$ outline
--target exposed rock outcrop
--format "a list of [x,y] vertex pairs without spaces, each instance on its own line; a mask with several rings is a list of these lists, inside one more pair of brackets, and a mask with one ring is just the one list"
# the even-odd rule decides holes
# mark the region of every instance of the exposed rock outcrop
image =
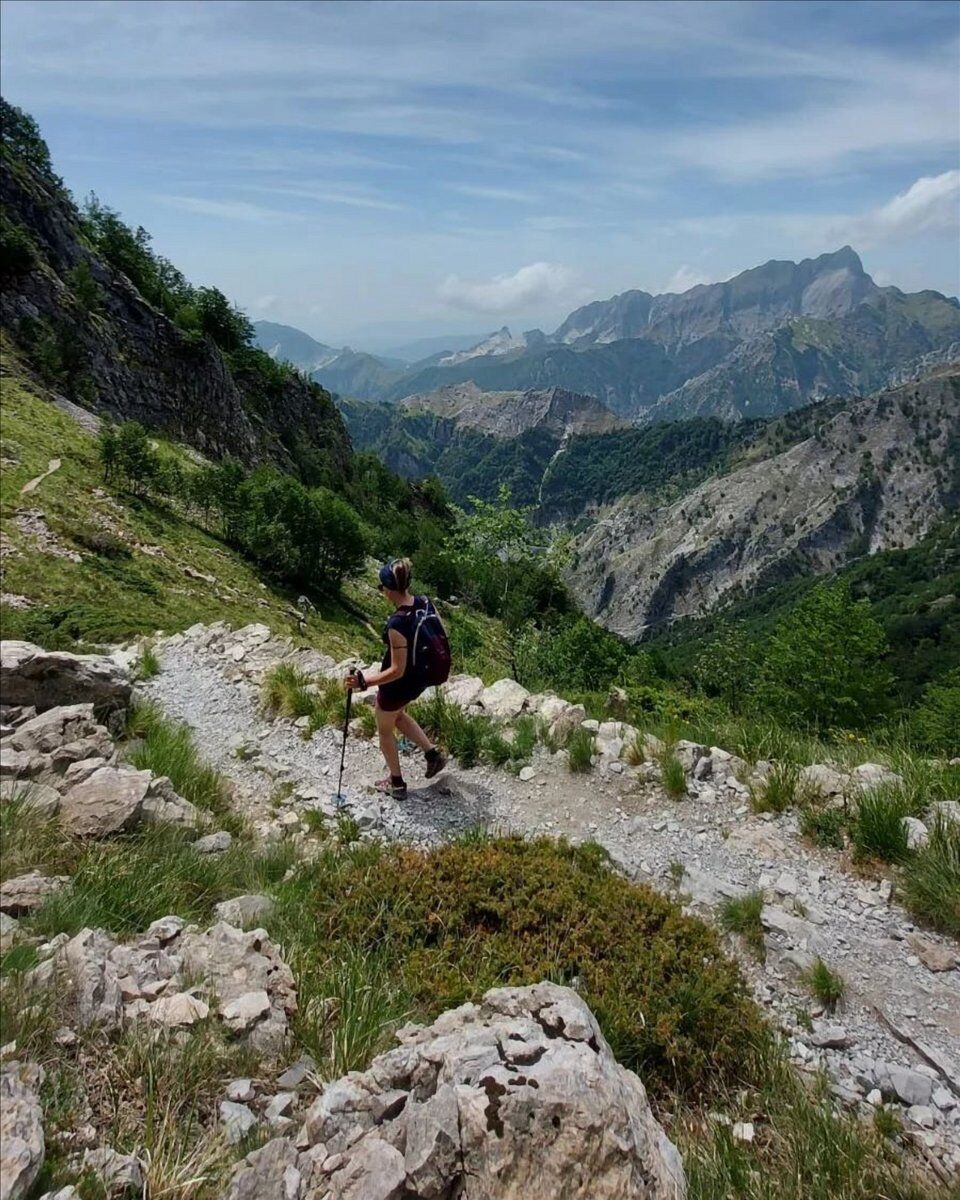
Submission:
[[0,1200],[23,1200],[28,1194],[43,1164],[45,1148],[39,1090],[44,1077],[43,1069],[36,1065],[14,1061],[4,1065],[0,1071]]
[[0,690],[5,705],[33,705],[39,711],[56,706],[91,705],[96,709],[112,709],[125,707],[129,703],[132,685],[129,673],[112,659],[98,655],[79,655],[61,651],[49,651],[24,641],[5,641],[0,644]]
[[311,1108],[296,1143],[279,1138],[248,1157],[234,1175],[227,1200],[296,1200],[300,1197],[367,1200],[587,1200],[683,1200],[687,1185],[678,1153],[652,1115],[639,1077],[617,1064],[590,1010],[574,991],[545,982],[532,987],[492,989],[479,1005],[467,1004],[446,1013],[428,1028],[410,1027],[398,1032],[399,1047],[376,1058],[367,1071],[329,1083]]

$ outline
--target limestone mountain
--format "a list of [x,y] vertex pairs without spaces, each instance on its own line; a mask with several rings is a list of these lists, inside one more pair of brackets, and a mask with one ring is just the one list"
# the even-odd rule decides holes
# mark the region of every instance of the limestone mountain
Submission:
[[960,508],[960,368],[955,363],[919,381],[826,409],[811,435],[776,453],[756,447],[737,466],[718,472],[670,503],[644,492],[618,501],[580,538],[571,582],[586,610],[610,629],[631,638],[677,617],[705,613],[727,599],[795,575],[833,570],[856,557],[899,546],[912,546],[946,514]]
[[277,361],[286,361],[309,374],[337,357],[341,350],[319,342],[301,330],[287,325],[261,320],[253,323],[255,343]]
[[482,392],[474,383],[451,385],[432,393],[410,396],[402,402],[403,408],[412,412],[423,411],[450,418],[459,426],[473,428],[499,438],[513,438],[530,429],[541,429],[561,437],[579,434],[606,433],[626,425],[593,397],[569,392],[559,388],[526,391]]
[[469,381],[485,392],[555,388],[592,395],[620,416],[639,421],[670,421],[697,415],[733,419],[776,414],[831,394],[861,395],[910,377],[920,362],[950,361],[960,349],[960,304],[931,290],[913,294],[875,284],[850,246],[837,251],[799,262],[771,261],[720,283],[696,286],[683,293],[658,295],[634,290],[576,309],[551,336],[535,330],[516,337],[506,327],[474,347],[392,372],[382,369],[323,374],[322,381],[342,394],[365,399],[394,401]]

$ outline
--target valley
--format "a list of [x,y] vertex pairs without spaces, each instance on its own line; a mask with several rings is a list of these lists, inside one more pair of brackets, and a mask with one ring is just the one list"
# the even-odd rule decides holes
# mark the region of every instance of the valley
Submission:
[[[78,206],[58,176],[34,119],[4,100],[0,221],[2,352],[0,876],[0,1082],[5,1200],[447,1200],[470,1193],[530,1200],[946,1200],[960,1171],[960,744],[960,310],[955,299],[875,284],[850,247],[796,263],[778,261],[679,294],[632,291],[578,308],[554,330],[398,346],[397,358],[332,346],[288,325],[252,321],[215,286],[197,286],[96,196]],[[435,780],[404,738],[405,798],[375,790],[382,762],[372,688],[344,700],[347,669],[376,670],[391,604],[377,583],[379,562],[412,557],[415,589],[433,596],[450,641],[454,672],[409,710],[450,762]]]

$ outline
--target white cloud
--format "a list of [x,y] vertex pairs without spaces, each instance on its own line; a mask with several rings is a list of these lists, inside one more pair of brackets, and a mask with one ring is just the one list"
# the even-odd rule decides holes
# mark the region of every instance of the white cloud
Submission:
[[197,197],[174,195],[160,195],[155,198],[165,204],[187,211],[226,220],[249,221],[260,222],[260,221],[297,219],[294,214],[240,201],[220,201]]
[[276,306],[278,300],[278,296],[273,294],[266,294],[255,299],[251,306],[255,311],[262,312],[268,312]]
[[904,192],[896,196],[872,215],[878,233],[890,237],[900,236],[929,231],[948,231],[956,229],[960,210],[960,170],[950,170],[939,175],[920,177]]
[[711,282],[710,278],[683,263],[674,273],[668,281],[663,290],[668,293],[682,293],[698,285]]
[[438,297],[453,306],[477,313],[499,314],[557,300],[569,293],[573,283],[572,273],[562,265],[545,262],[536,262],[523,267],[511,275],[500,275],[486,282],[467,282],[452,274],[438,287]]

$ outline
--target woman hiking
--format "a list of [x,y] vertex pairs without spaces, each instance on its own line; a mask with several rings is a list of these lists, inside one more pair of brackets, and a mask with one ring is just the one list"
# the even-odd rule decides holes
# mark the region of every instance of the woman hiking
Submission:
[[447,759],[406,711],[406,706],[419,697],[426,688],[447,681],[450,662],[449,642],[436,610],[428,597],[413,595],[410,590],[412,564],[408,558],[394,560],[380,567],[378,588],[394,606],[395,611],[388,619],[383,636],[386,647],[380,671],[366,676],[359,669],[345,677],[344,688],[364,690],[372,685],[378,687],[375,710],[380,746],[389,774],[374,785],[376,790],[401,800],[407,797],[407,785],[403,777],[395,734],[396,730],[424,751],[426,763],[425,777],[432,778],[444,768]]

